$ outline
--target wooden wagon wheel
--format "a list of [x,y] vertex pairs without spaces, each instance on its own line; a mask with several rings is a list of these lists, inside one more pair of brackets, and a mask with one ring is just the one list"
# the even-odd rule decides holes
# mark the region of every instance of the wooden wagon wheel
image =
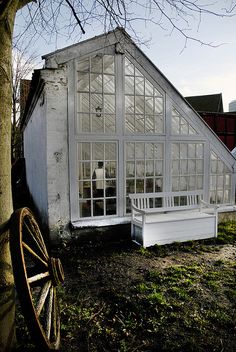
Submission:
[[11,221],[11,229],[10,244],[15,284],[25,320],[31,335],[37,346],[45,350],[55,349],[59,349],[60,339],[60,318],[56,290],[56,286],[63,282],[64,278],[63,269],[60,260],[49,256],[46,246],[37,223],[31,211],[27,208],[22,208],[13,213]]

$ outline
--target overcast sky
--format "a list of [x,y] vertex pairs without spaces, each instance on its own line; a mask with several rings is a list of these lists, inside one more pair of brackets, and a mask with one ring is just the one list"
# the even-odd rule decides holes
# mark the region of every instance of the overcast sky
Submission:
[[[200,44],[194,41],[189,40],[185,49],[185,38],[175,31],[171,33],[151,24],[144,25],[136,24],[139,35],[145,39],[150,39],[149,44],[140,47],[150,59],[178,90],[184,96],[212,94],[222,93],[223,97],[224,111],[228,111],[228,106],[229,102],[236,99],[236,17],[224,18],[208,15],[203,18],[198,29],[198,22],[196,23],[195,30],[189,31],[189,35],[200,39],[206,43],[211,43],[219,46],[214,48],[210,46]],[[42,39],[38,39],[32,49],[41,56],[57,49],[70,45],[75,43],[63,37],[58,37],[56,42],[53,38],[50,44],[46,44]],[[97,27],[93,28],[85,28],[86,34],[80,38],[84,40],[95,35],[102,34],[102,28]],[[22,16],[17,16],[16,29],[19,29],[22,21]]]

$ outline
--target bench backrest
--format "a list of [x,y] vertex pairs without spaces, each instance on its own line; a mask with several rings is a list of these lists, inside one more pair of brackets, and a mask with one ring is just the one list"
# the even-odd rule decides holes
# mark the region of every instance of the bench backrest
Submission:
[[203,197],[203,191],[184,191],[182,192],[170,192],[148,193],[142,193],[130,194],[129,197],[131,199],[131,203],[137,208],[142,210],[146,210],[150,211],[150,212],[159,210],[162,211],[180,210],[198,208],[200,207],[200,201]]

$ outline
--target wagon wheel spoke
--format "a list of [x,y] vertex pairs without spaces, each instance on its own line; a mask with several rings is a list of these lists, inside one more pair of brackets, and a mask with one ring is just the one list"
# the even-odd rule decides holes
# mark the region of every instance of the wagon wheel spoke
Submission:
[[10,243],[13,267],[15,282],[19,298],[26,321],[31,334],[36,344],[44,350],[54,350],[59,348],[60,340],[60,316],[58,306],[56,291],[56,286],[62,283],[64,279],[64,274],[60,259],[49,257],[48,252],[38,225],[30,210],[25,207],[16,211],[12,217]]
[[53,287],[51,287],[49,292],[47,305],[45,313],[46,317],[46,335],[49,340],[50,340],[51,334],[52,323],[53,311],[53,300],[54,292]]
[[47,270],[47,272],[34,275],[34,276],[27,278],[27,281],[29,284],[34,283],[50,276],[50,274]]
[[[24,220],[24,224],[23,224],[27,231],[30,236],[31,240],[33,241],[33,243],[38,250],[39,250],[41,254],[44,258],[44,260],[48,260],[49,256],[48,255],[47,250],[45,245],[43,245],[42,240],[39,235],[35,236],[34,235],[34,231],[33,233],[34,228],[32,229]],[[30,222],[30,223],[32,227],[32,222]]]
[[54,287],[54,291],[53,308],[53,320],[52,318],[53,324],[53,338],[55,339],[55,343],[56,345],[60,342],[58,341],[60,338],[60,318],[58,309],[57,298],[57,293],[55,288]]
[[35,261],[36,259],[45,266],[48,267],[48,263],[39,256],[29,245],[22,241],[22,246],[31,254]]
[[35,310],[38,317],[39,317],[44,305],[48,295],[50,288],[52,284],[51,281],[49,281],[45,283],[45,284],[42,288],[39,294],[39,295],[36,306],[35,305]]

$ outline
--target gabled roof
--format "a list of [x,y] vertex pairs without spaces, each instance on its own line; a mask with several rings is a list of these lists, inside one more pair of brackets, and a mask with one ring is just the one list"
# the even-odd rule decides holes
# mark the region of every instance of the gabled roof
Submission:
[[193,96],[185,97],[185,98],[188,102],[196,111],[201,112],[216,112],[223,113],[223,106],[222,95],[221,93],[219,94],[207,95],[197,96]]

